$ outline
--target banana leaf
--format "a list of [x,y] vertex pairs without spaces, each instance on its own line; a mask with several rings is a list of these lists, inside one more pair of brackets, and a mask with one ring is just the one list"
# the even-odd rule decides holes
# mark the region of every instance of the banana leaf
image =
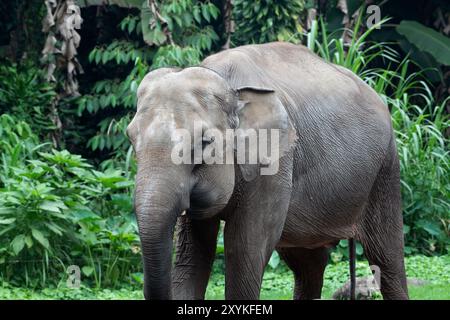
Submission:
[[411,21],[403,20],[396,28],[397,32],[405,37],[410,43],[414,45],[420,50],[428,53],[434,57],[439,63],[446,65],[450,65],[450,39],[442,34],[415,21]]

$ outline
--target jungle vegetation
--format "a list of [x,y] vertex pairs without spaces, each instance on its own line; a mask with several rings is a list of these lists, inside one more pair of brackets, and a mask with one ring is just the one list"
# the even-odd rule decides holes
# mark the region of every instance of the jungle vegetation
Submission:
[[[125,128],[134,114],[137,87],[147,71],[164,66],[194,66],[209,54],[244,44],[283,41],[305,45],[324,59],[351,69],[374,89],[389,107],[396,134],[401,169],[404,227],[407,255],[441,256],[450,254],[450,183],[448,146],[450,98],[450,3],[444,0],[418,1],[396,0],[373,1],[367,0],[254,0],[7,0],[1,2],[0,41],[0,281],[11,286],[34,288],[56,287],[65,283],[67,266],[80,265],[83,279],[94,288],[118,288],[125,284],[142,282],[140,247],[132,200],[136,167],[132,149],[125,135]],[[331,263],[343,263],[347,257],[346,241],[342,241],[331,253]],[[216,272],[223,272],[223,239],[218,237]],[[269,263],[271,270],[286,270],[275,253]],[[380,20],[374,20],[373,4],[380,9]],[[363,259],[362,247],[357,246],[358,259]]]

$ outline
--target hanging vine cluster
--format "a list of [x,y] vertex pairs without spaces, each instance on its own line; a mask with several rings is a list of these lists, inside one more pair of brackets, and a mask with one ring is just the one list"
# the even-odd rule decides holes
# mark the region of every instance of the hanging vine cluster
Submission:
[[80,36],[76,30],[81,28],[82,19],[80,13],[80,7],[76,4],[74,0],[45,0],[45,4],[47,9],[47,13],[43,20],[43,32],[48,34],[42,54],[42,61],[46,64],[48,81],[56,81],[55,72],[56,69],[65,70],[66,74],[63,87],[66,95],[71,96],[75,96],[79,95],[76,75],[83,72],[81,65],[76,57],[77,53],[77,49],[80,43]]

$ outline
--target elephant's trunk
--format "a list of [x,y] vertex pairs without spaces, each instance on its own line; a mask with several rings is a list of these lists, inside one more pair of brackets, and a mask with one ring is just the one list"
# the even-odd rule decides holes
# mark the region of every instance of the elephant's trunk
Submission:
[[138,223],[143,256],[144,272],[144,295],[146,299],[172,299],[171,284],[171,276],[172,254],[174,227],[178,216],[183,208],[182,200],[183,188],[184,183],[180,183],[180,176],[176,178],[168,173],[138,172],[136,180],[135,208]]

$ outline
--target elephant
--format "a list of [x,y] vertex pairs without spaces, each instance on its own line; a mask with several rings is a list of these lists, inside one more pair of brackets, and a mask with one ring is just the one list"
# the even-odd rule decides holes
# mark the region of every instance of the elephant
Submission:
[[[220,223],[224,220],[225,299],[259,299],[263,274],[272,253],[276,250],[294,274],[294,299],[317,299],[321,297],[324,271],[328,260],[328,249],[342,239],[355,239],[361,243],[369,264],[378,266],[381,273],[381,291],[384,299],[408,299],[403,252],[403,225],[401,207],[399,158],[389,110],[374,90],[348,69],[325,61],[304,46],[283,42],[247,45],[225,50],[209,56],[196,66],[181,68],[162,67],[148,73],[137,88],[137,111],[126,130],[136,155],[137,167],[134,203],[142,250],[144,274],[144,298],[149,299],[204,299],[215,253]],[[227,131],[270,129],[279,132],[279,154],[269,162],[278,166],[275,174],[262,174],[262,169],[268,166],[267,159],[258,156],[253,164],[246,160],[222,163],[197,162],[176,164],[171,156],[177,140],[173,138],[176,130],[182,128],[194,135],[194,121],[201,122],[201,132],[212,128],[225,136]],[[207,149],[213,139],[203,138],[193,144],[195,148]],[[227,146],[225,152],[237,152],[235,147]],[[246,155],[255,146],[248,141]]]

